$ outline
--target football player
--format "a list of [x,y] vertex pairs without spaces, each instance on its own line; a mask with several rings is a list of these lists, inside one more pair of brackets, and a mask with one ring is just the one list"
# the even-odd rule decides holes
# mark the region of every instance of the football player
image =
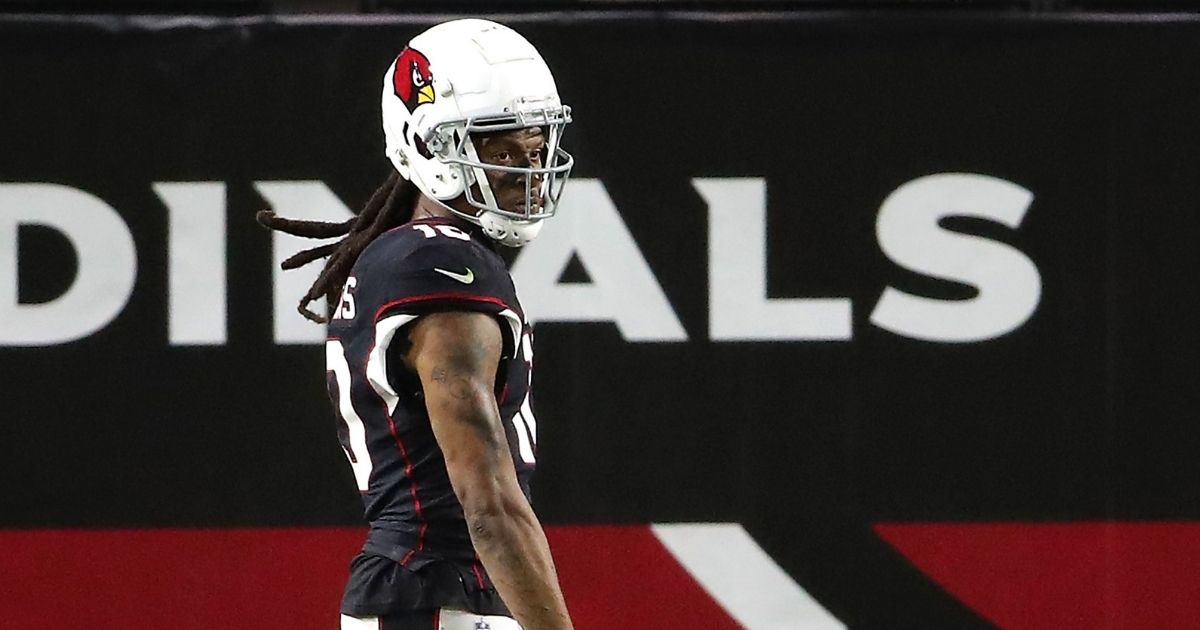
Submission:
[[[382,105],[387,154],[395,170],[355,219],[339,224],[288,220],[263,210],[257,219],[267,227],[314,239],[343,235],[341,241],[302,252],[282,264],[287,270],[327,256],[326,266],[298,307],[307,318],[328,323],[327,380],[343,447],[353,470],[370,525],[366,543],[354,560],[342,604],[342,629],[571,629],[546,538],[527,498],[536,457],[536,423],[529,401],[532,361],[531,337],[511,279],[494,245],[521,246],[536,236],[544,220],[553,215],[573,160],[559,145],[571,109],[561,103],[551,73],[536,49],[515,31],[493,22],[471,19],[442,23],[413,38],[384,75]],[[324,299],[329,318],[311,311],[309,303]]]

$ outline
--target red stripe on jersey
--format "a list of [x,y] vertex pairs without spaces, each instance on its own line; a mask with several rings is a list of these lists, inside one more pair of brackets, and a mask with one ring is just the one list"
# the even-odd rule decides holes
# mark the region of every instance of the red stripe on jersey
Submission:
[[378,322],[384,313],[393,307],[410,304],[438,300],[455,300],[493,304],[515,312],[520,315],[519,311],[498,298],[473,294],[464,292],[440,292],[407,297],[385,303],[375,312],[374,321]]
[[[399,435],[391,412],[382,398],[377,396],[388,423],[389,431],[397,446],[405,465],[405,473],[410,481],[410,493],[413,499],[416,516],[422,523],[418,535],[418,544],[416,550],[423,550],[424,540],[428,524],[424,517],[418,493],[418,485],[413,473],[414,469],[406,447]],[[411,550],[399,561],[402,566],[409,562],[415,550]],[[368,363],[376,347],[372,343],[372,349],[366,354]],[[364,364],[362,374],[366,375],[368,366]]]
[[[417,482],[413,474],[413,466],[403,441],[399,436],[393,419],[390,413],[386,413],[386,406],[385,413],[387,415],[390,432],[394,439],[405,463],[405,472],[411,481],[410,490],[414,503],[416,515],[422,522],[418,535],[418,542],[416,550],[422,550],[428,525],[424,518],[421,503],[418,495]],[[415,550],[411,550],[402,558],[400,565],[406,565],[411,558]]]
[[478,586],[482,589],[485,588],[485,583],[482,574],[480,561],[477,553],[476,553],[472,568],[474,574],[476,578]]
[[[389,430],[401,454],[405,464],[405,473],[411,481],[410,492],[413,499],[415,512],[421,523],[416,548],[407,552],[400,562],[402,566],[408,563],[416,551],[423,550],[428,527],[428,523],[425,519],[418,494],[418,485],[414,476],[412,463],[405,446],[397,431],[393,418],[384,401],[379,399],[389,423]],[[375,312],[374,320],[377,324],[382,316],[391,308],[402,305],[439,300],[458,300],[493,304],[517,313],[517,310],[509,306],[501,299],[488,296],[483,296],[462,292],[440,292],[406,297],[386,303]],[[368,360],[375,350],[374,345],[367,355]],[[477,577],[482,585],[482,579],[477,573]]]

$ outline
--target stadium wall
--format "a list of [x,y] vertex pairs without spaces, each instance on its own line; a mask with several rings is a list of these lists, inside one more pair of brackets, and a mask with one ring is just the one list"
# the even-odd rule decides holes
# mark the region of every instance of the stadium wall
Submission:
[[[513,263],[521,298],[537,324],[535,387],[540,461],[534,501],[549,531],[578,628],[1183,628],[1200,618],[1200,429],[1197,424],[1200,197],[1200,18],[1184,15],[572,13],[506,17],[543,50],[576,117],[565,138],[578,160],[560,215]],[[5,386],[0,432],[0,626],[18,628],[333,628],[340,585],[363,533],[354,487],[324,397],[321,332],[293,309],[313,276],[274,269],[299,243],[257,228],[252,215],[267,205],[288,216],[349,216],[388,173],[377,116],[379,77],[406,40],[431,22],[424,18],[149,18],[0,16],[0,368]]]

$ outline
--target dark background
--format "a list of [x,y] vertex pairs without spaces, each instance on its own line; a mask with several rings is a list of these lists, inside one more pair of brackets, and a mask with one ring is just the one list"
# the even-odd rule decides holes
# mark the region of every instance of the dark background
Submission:
[[[803,587],[851,627],[968,627],[982,623],[875,537],[871,524],[889,521],[1190,520],[1200,518],[1200,427],[1196,428],[1198,213],[1200,20],[1188,15],[967,13],[632,12],[506,15],[546,56],[576,117],[566,138],[579,163],[573,176],[601,179],[690,335],[684,344],[634,344],[606,324],[539,324],[535,385],[541,432],[535,507],[548,523],[740,522]],[[139,272],[132,299],[114,324],[80,341],[53,347],[0,349],[4,397],[0,425],[0,526],[11,528],[342,524],[359,522],[359,506],[324,397],[321,348],[274,345],[271,332],[270,235],[252,222],[263,205],[253,181],[319,179],[356,209],[386,174],[375,87],[388,62],[432,17],[85,18],[43,15],[0,18],[0,182],[53,182],[86,190],[118,209],[138,244]],[[874,238],[875,216],[884,197],[908,180],[939,172],[981,173],[1018,183],[1036,195],[1019,230],[968,220],[950,227],[1012,244],[1036,263],[1043,283],[1041,304],[1028,323],[997,340],[939,345],[905,338],[870,325],[869,314],[886,286],[944,300],[969,297],[972,289],[906,272],[883,256]],[[854,306],[854,339],[842,342],[714,343],[707,334],[707,209],[690,181],[699,177],[764,177],[768,185],[768,284],[771,297],[848,297]],[[167,343],[166,210],[150,188],[161,181],[221,181],[228,187],[229,343],[215,348],[173,347]],[[70,247],[51,231],[21,231],[21,298],[46,301],[68,286],[75,270]]]

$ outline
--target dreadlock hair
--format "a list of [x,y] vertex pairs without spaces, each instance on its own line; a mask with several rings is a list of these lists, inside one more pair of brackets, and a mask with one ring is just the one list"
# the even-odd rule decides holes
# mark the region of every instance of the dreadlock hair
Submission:
[[330,314],[336,306],[350,271],[360,254],[373,239],[390,229],[411,221],[419,189],[393,171],[373,194],[356,217],[340,223],[289,219],[277,216],[272,210],[261,210],[256,215],[256,221],[264,227],[300,237],[322,239],[343,236],[339,241],[301,251],[282,262],[280,266],[284,270],[295,269],[322,258],[328,258],[323,269],[308,291],[300,300],[297,310],[307,319],[319,323],[326,323],[330,320],[310,310],[307,305],[324,296]]

